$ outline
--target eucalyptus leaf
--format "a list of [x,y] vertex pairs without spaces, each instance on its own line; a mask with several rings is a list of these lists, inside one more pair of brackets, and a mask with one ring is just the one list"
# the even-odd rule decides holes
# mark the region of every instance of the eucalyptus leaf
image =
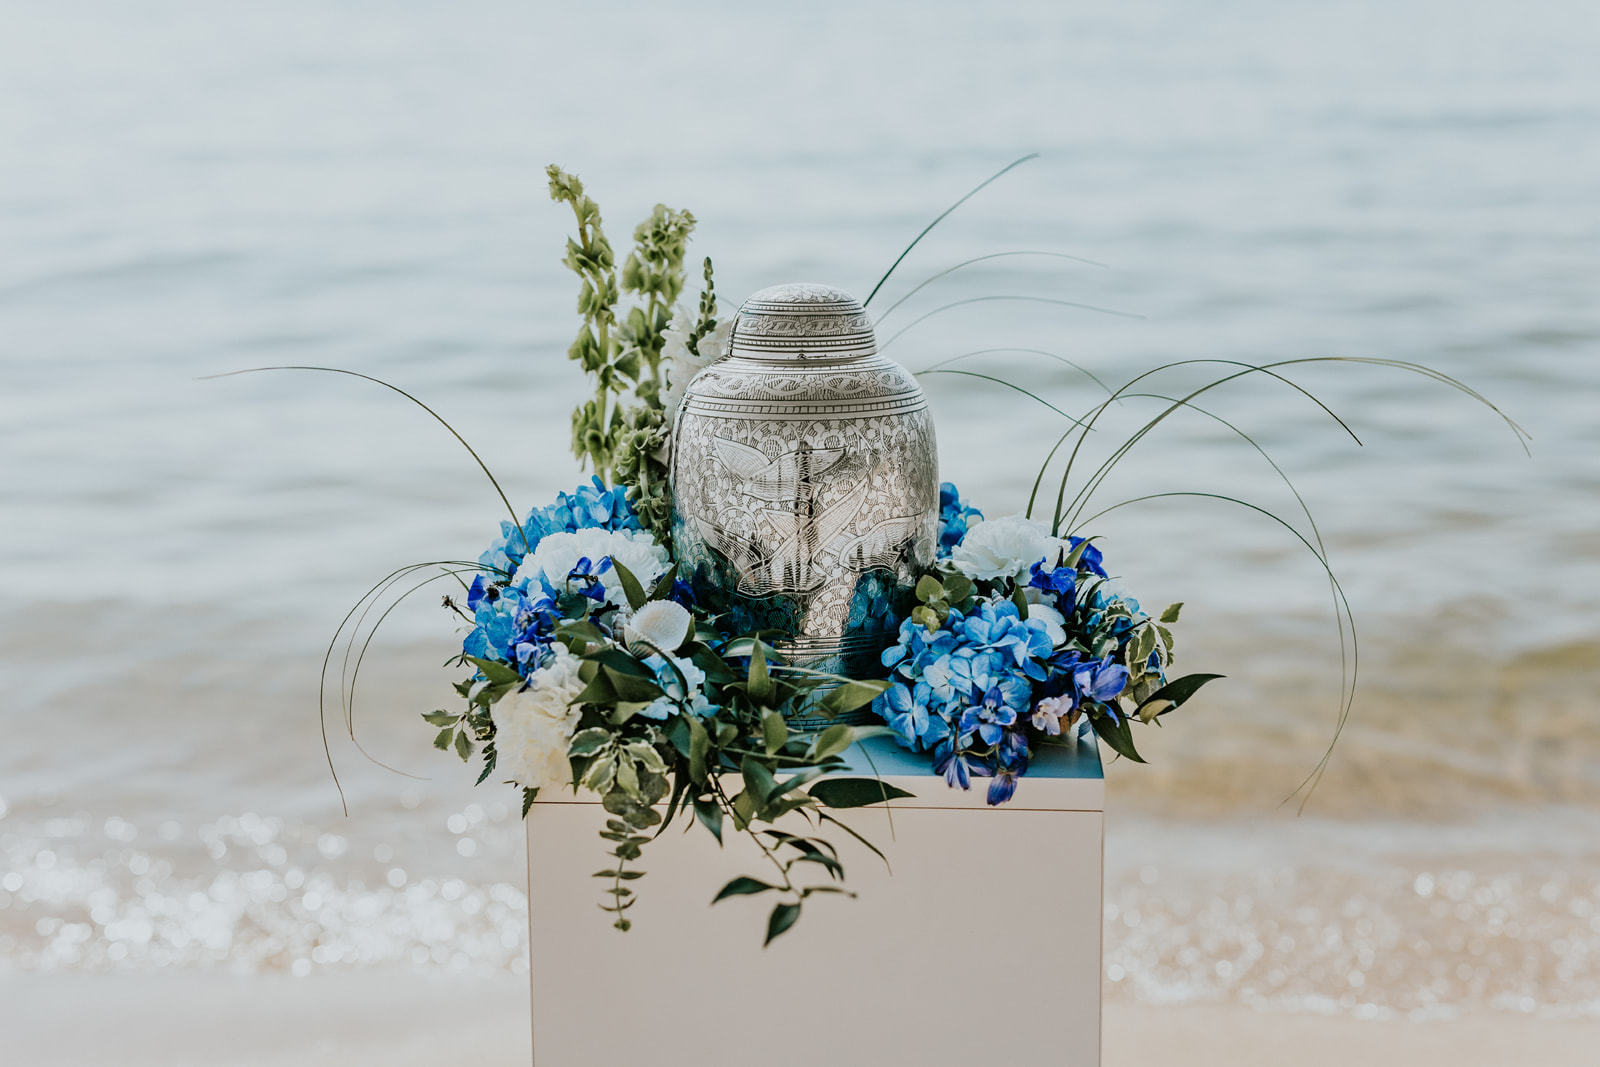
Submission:
[[608,665],[601,671],[609,680],[616,694],[618,700],[632,702],[650,702],[664,695],[660,685],[649,679],[618,671]]
[[844,724],[836,724],[825,728],[813,743],[811,758],[821,761],[845,751],[856,741],[856,731],[852,726]]
[[616,573],[631,610],[638,611],[647,601],[647,596],[641,584],[631,571],[612,556],[611,561],[612,568]]
[[827,807],[837,809],[855,808],[896,799],[914,798],[914,794],[875,778],[828,778],[811,787],[808,794]]
[[774,909],[769,919],[767,931],[763,946],[769,945],[776,938],[791,928],[799,918],[801,911],[801,905],[797,903],[779,903]]
[[963,574],[958,572],[949,575],[943,580],[943,585],[946,595],[945,599],[952,605],[958,605],[972,595],[974,588],[974,582]]
[[744,779],[745,792],[741,795],[753,794],[757,801],[756,810],[763,806],[766,798],[772,794],[777,787],[777,782],[769,768],[755,758],[747,755],[742,759],[740,768]]
[[819,704],[826,714],[834,716],[854,710],[871,702],[890,687],[891,683],[885,680],[852,680],[829,691],[820,699]]
[[712,905],[733,896],[746,895],[754,895],[769,891],[778,891],[781,887],[770,884],[748,876],[741,876],[733,879],[724,886],[713,899]]
[[1224,675],[1197,673],[1184,676],[1170,682],[1151,695],[1140,707],[1170,700],[1170,705],[1156,714],[1162,714],[1179,706],[1193,696],[1202,687],[1209,682],[1224,677]]
[[769,703],[772,695],[772,686],[765,655],[765,646],[758,643],[752,650],[747,678],[747,692],[751,700],[761,704]]
[[720,846],[722,842],[722,810],[714,799],[695,798],[693,805],[697,820],[715,837]]
[[1118,754],[1135,762],[1142,763],[1146,762],[1138,753],[1134,745],[1128,718],[1124,716],[1113,717],[1109,715],[1091,715],[1091,724],[1097,735]]
[[689,758],[689,775],[696,784],[705,784],[708,775],[707,758],[710,747],[710,738],[704,726],[696,716],[685,716],[690,735]]
[[782,715],[775,711],[768,711],[762,717],[763,740],[768,756],[772,755],[782,748],[788,739],[788,727]]
[[656,583],[649,596],[649,600],[653,601],[667,599],[673,591],[678,572],[678,566],[675,562]]
[[474,657],[467,657],[480,671],[491,684],[519,684],[522,680],[515,670],[506,664],[497,661]]

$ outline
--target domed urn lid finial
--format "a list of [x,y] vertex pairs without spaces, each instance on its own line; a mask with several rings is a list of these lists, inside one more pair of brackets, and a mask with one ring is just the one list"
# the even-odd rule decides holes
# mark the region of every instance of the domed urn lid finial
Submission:
[[840,288],[820,283],[802,282],[772,286],[753,295],[742,305],[732,331],[730,353],[756,359],[777,361],[851,359],[875,354],[876,346],[872,322],[861,302]]

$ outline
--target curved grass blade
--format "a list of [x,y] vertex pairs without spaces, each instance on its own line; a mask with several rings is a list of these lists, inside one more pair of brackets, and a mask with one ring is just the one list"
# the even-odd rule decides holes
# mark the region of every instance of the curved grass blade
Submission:
[[[1351,651],[1348,696],[1341,704],[1334,733],[1327,749],[1316,766],[1303,782],[1285,799],[1286,803],[1305,790],[1298,812],[1302,813],[1327,767],[1353,707],[1359,672],[1359,646],[1353,612],[1341,585],[1324,555],[1293,526],[1272,512],[1251,503],[1221,494],[1189,491],[1180,491],[1145,495],[1127,500],[1102,510],[1085,520],[1085,524],[1123,507],[1158,499],[1180,497],[1194,497],[1220,500],[1238,505],[1270,518],[1295,536],[1318,560],[1331,582],[1350,628]],[[1341,683],[1342,694],[1346,691]]]
[[[1289,386],[1313,401],[1337,422],[1360,445],[1360,439],[1343,420],[1316,396],[1286,377],[1275,372],[1276,368],[1323,362],[1352,362],[1387,366],[1410,371],[1455,388],[1483,404],[1498,415],[1512,431],[1527,453],[1527,432],[1485,397],[1450,376],[1419,364],[1373,357],[1306,357],[1260,365],[1248,364],[1231,360],[1191,360],[1165,365],[1134,378],[1123,390],[1159,371],[1188,363],[1214,363],[1246,368],[1204,386],[1183,398],[1185,402],[1223,384],[1253,373],[1263,373]],[[1072,506],[1076,515],[1086,508],[1088,497],[1127,451],[1177,407],[1173,407],[1162,413],[1135,434],[1108,459],[1075,497]],[[1058,495],[1055,525],[1059,527],[1062,517],[1062,503],[1073,460],[1078,452],[1076,447],[1063,474],[1061,491]],[[1091,425],[1099,415],[1098,411],[1088,420]],[[1077,524],[1073,518],[1068,524]]]
[[[351,630],[341,667],[340,684],[340,699],[349,734],[356,741],[349,708],[354,696],[347,696],[347,687],[350,671],[350,656],[361,629],[370,613],[392,586],[415,572],[433,567],[454,568],[445,572],[457,576],[464,573],[477,573],[480,569],[477,564],[466,561],[435,561],[426,563],[409,565],[394,572],[372,588],[352,610],[351,614],[361,608],[361,614]],[[360,608],[364,601],[367,607]]]
[[[1309,506],[1287,473],[1253,437],[1231,422],[1208,410],[1193,404],[1186,404],[1188,409],[1216,421],[1249,444],[1276,473],[1294,497],[1306,519],[1313,539],[1323,561],[1328,559],[1327,549]],[[1347,683],[1349,668],[1344,616],[1339,609],[1336,589],[1330,581],[1330,594],[1334,599],[1334,608],[1338,631],[1340,658],[1340,678],[1341,682],[1340,707],[1344,706],[1347,699]],[[1126,394],[1124,399],[1143,398],[1172,402],[1174,398],[1159,394]]]
[[1084,426],[1079,420],[1032,392],[1005,379],[969,371],[945,369],[931,369],[931,370],[916,372],[915,376],[919,377],[926,374],[946,374],[972,377],[999,384],[1029,397],[1065,418],[1076,426]]
[[[1295,383],[1265,367],[1233,360],[1213,359],[1193,359],[1164,364],[1138,375],[1095,409],[1086,421],[1091,427],[1111,403],[1127,393],[1137,383],[1166,370],[1193,364],[1217,364],[1241,367],[1245,369],[1219,379],[1193,391],[1152,419],[1120,446],[1101,466],[1074,498],[1071,507],[1080,514],[1088,495],[1131,448],[1172,413],[1199,395],[1248,374],[1263,373],[1288,385],[1313,401],[1342,427],[1357,444],[1361,444],[1360,439],[1342,419],[1317,397]],[[1052,531],[1059,531],[1064,517],[1065,494],[1073,466],[1086,437],[1086,431],[1079,438],[1068,458],[1059,487],[1053,514]]]
[[220,374],[201,376],[195,380],[211,380],[247,374],[288,370],[312,371],[347,375],[377,384],[399,394],[423,409],[444,427],[469,453],[489,480],[510,514],[513,522],[524,542],[525,549],[531,553],[532,549],[521,522],[504,491],[484,461],[459,432],[434,410],[422,401],[408,392],[390,383],[368,375],[340,368],[300,365],[282,365],[244,369]]
[[964,299],[948,303],[925,313],[898,331],[879,347],[879,351],[883,352],[908,331],[932,317],[955,308],[972,304],[994,302],[1014,302],[1037,303],[1081,309],[1128,319],[1143,320],[1145,315],[1055,298],[1013,294],[999,294]]
[[[388,586],[396,577],[433,566],[446,566],[455,561],[431,561],[397,569],[370,588],[349,610],[332,637],[327,647],[319,676],[319,690],[318,697],[320,734],[330,772],[339,795],[344,813],[348,817],[348,805],[333,762],[326,729],[326,678],[332,655],[345,628],[356,614],[370,598]],[[341,683],[341,716],[343,713],[343,689]]]
[[916,373],[923,373],[941,369],[951,364],[965,359],[994,354],[1007,353],[1016,353],[1043,356],[1077,370],[1111,395],[1114,391],[1099,378],[1081,365],[1055,353],[1039,349],[1008,347],[997,347],[964,353],[938,362]]
[[869,306],[873,298],[903,261],[922,239],[941,222],[974,195],[1013,169],[1033,159],[1038,158],[1039,153],[1033,152],[1019,158],[1002,168],[968,192],[926,226],[910,243],[879,280],[863,303],[863,307]]
[[447,570],[439,574],[433,575],[408,589],[393,601],[377,619],[369,631],[358,656],[351,677],[349,703],[347,713],[351,739],[363,755],[376,764],[395,773],[417,780],[426,780],[425,776],[416,775],[399,769],[385,763],[369,753],[355,736],[353,721],[356,687],[362,662],[378,630],[391,612],[410,596],[424,587],[459,572]]
[[1018,250],[989,254],[969,259],[928,277],[894,303],[877,318],[875,325],[880,325],[887,316],[928,285],[957,271],[981,262],[1001,258],[1023,256],[1036,256],[1062,259],[1106,269],[1107,264],[1068,254],[1046,251]]

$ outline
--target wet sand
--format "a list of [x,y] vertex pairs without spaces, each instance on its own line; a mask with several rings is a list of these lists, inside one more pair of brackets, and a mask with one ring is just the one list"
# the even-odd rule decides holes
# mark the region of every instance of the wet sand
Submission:
[[[468,1062],[485,1067],[510,1067],[531,1062],[526,983],[516,979],[459,979],[382,974],[315,976],[304,979],[235,976],[191,972],[153,975],[8,975],[0,979],[7,1063],[16,1067],[191,1065],[211,1067],[310,1067],[318,1065],[403,1067]],[[1498,1013],[1449,1021],[1377,1022],[1303,1014],[1262,1013],[1235,1006],[1163,1006],[1111,1004],[1106,1007],[1103,1062],[1108,1067],[1167,1064],[1195,1067],[1294,1064],[1298,1067],[1440,1064],[1463,1067],[1539,1064],[1545,1067],[1591,1064],[1600,1041],[1600,1020],[1552,1020]],[[688,1063],[663,1052],[661,1064]]]

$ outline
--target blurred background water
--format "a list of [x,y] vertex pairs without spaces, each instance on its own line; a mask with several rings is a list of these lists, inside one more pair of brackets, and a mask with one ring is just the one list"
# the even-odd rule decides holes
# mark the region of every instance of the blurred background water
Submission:
[[[351,379],[291,373],[199,382],[197,376],[274,363],[334,365],[380,376],[422,396],[469,437],[523,509],[576,482],[566,418],[585,386],[563,353],[576,327],[573,279],[558,262],[571,215],[547,200],[542,166],[554,160],[584,177],[619,248],[658,199],[700,218],[691,256],[713,255],[724,306],[779,280],[824,279],[864,295],[925,222],[1011,158],[1042,153],[966,204],[916,249],[873,303],[889,353],[914,370],[985,348],[958,367],[1020,379],[1063,410],[1082,412],[1104,395],[1088,376],[1023,348],[1057,354],[1114,385],[1171,360],[1372,357],[1423,362],[1480,390],[1532,434],[1531,458],[1493,413],[1436,383],[1381,367],[1309,363],[1288,372],[1342,416],[1361,443],[1284,385],[1248,379],[1207,395],[1211,410],[1249,432],[1290,474],[1311,508],[1360,626],[1361,688],[1350,726],[1304,818],[1279,804],[1315,765],[1333,732],[1341,670],[1326,580],[1299,542],[1259,514],[1198,498],[1140,504],[1093,521],[1111,564],[1150,607],[1185,600],[1179,665],[1228,674],[1146,744],[1153,767],[1111,766],[1107,975],[1112,995],[1167,1002],[1218,1000],[1375,1016],[1495,1009],[1553,1014],[1600,1013],[1600,432],[1593,414],[1600,381],[1600,11],[1586,3],[868,4],[864,5],[168,4],[5,4],[0,45],[0,916],[0,969],[87,970],[184,966],[305,972],[335,967],[525,968],[516,800],[433,751],[416,713],[449,703],[451,619],[426,595],[395,612],[366,663],[359,715],[368,748],[420,778],[378,770],[334,736],[351,812],[342,816],[317,733],[317,671],[331,630],[368,584],[412,561],[476,556],[503,516],[490,488],[440,427],[390,393]],[[942,471],[992,516],[1018,510],[1062,421],[1043,405],[975,378],[926,376],[940,431]],[[1243,496],[1309,529],[1269,465],[1214,420],[1176,417],[1133,452],[1096,501],[1185,489]],[[1036,256],[992,259],[940,279],[889,312],[919,281],[976,255],[1019,250],[1071,253],[1107,267]],[[1123,405],[1095,436],[1096,462],[1153,407]],[[1137,320],[1040,302],[953,300],[1022,294],[1142,315]],[[1163,393],[1223,372],[1202,365],[1151,380]]]

